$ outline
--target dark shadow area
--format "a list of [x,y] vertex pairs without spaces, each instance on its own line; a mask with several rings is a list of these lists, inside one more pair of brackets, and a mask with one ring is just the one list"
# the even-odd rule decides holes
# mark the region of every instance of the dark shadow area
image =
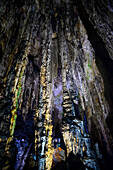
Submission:
[[65,155],[67,155],[67,152],[65,144],[63,138],[62,134],[59,127],[59,126],[58,122],[55,128],[55,133],[54,138],[60,138],[61,139],[60,146],[64,151],[65,149]]
[[85,168],[81,160],[80,161],[80,157],[77,153],[76,157],[72,151],[69,155],[68,160],[67,158],[68,162],[69,170],[85,170]]
[[69,154],[69,158],[68,156],[67,161],[62,161],[56,164],[57,165],[50,170],[85,170],[85,167],[80,159],[79,155],[77,155],[75,156],[72,152]]
[[26,140],[30,143],[34,142],[34,133],[35,129],[34,125],[33,116],[32,114],[29,114],[29,117],[28,115],[25,121],[23,121],[23,118],[20,111],[18,111],[18,114],[17,112],[18,116],[16,122],[15,130],[14,134],[14,138],[15,136],[16,138],[21,140],[22,139]]
[[51,169],[52,170],[68,170],[67,166],[66,161],[62,161],[58,163],[57,162],[56,166]]

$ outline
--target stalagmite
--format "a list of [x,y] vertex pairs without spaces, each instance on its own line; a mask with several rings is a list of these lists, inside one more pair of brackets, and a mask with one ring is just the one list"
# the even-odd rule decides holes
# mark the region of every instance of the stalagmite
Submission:
[[[112,19],[108,17],[112,15],[111,4],[110,0],[101,3],[97,0],[87,2],[82,0],[78,1],[70,0],[35,0],[15,1],[17,0],[6,1],[2,0],[0,10],[1,23],[0,44],[0,50],[1,54],[0,63],[0,142],[0,167],[2,170],[13,169],[17,170],[32,169],[46,170],[63,169],[67,170],[78,169],[110,169],[110,165],[113,169],[112,161],[113,155],[113,128],[112,124],[113,112],[113,86],[112,88],[113,81],[112,77],[113,70],[111,33]],[[104,12],[107,8],[107,15]],[[101,13],[101,6],[103,10]]]

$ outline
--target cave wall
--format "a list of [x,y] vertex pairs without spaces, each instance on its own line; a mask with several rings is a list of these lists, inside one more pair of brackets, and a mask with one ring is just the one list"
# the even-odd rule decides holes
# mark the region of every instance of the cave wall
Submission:
[[[29,1],[11,1],[9,2],[1,1],[1,33],[0,48],[1,52],[0,65],[0,87],[1,91],[0,98],[0,116],[1,120],[0,129],[0,165],[3,169],[7,169],[15,165],[16,169],[23,167],[34,167],[50,169],[52,165],[52,161],[54,152],[53,138],[61,138],[63,151],[65,151],[64,156],[64,160],[68,158],[72,150],[75,155],[79,152],[84,165],[94,169],[98,167],[97,160],[107,166],[110,162],[113,153],[112,138],[112,126],[109,126],[110,119],[112,118],[112,69],[113,60],[112,62],[112,13],[110,1],[99,3],[99,1],[85,1],[81,1],[77,4],[73,1],[36,1],[31,2]],[[53,8],[56,12],[56,30],[58,37],[57,39],[52,39],[52,24],[50,12]],[[88,158],[86,159],[83,155],[84,146],[87,146],[86,154]],[[97,158],[90,159],[94,150]],[[98,150],[94,149],[98,145],[101,154],[98,154]],[[20,150],[24,158],[24,162],[19,152]],[[26,146],[22,145],[24,144],[19,142],[23,140]],[[103,13],[107,8],[107,14]],[[20,162],[16,159],[20,157]],[[28,166],[25,164],[28,160]]]
[[97,1],[93,1],[90,3],[86,2],[88,1],[83,1],[83,3],[79,1],[75,1],[75,3],[79,12],[79,14],[81,18],[86,30],[87,30],[88,38],[90,41],[95,51],[95,61],[103,80],[104,86],[104,93],[107,100],[109,104],[110,108],[109,114],[106,120],[108,126],[112,135],[113,129],[112,123],[113,117],[113,111],[112,107],[113,103],[112,104],[113,98],[113,93],[112,95],[113,88],[112,83],[113,85],[113,78],[112,80],[113,75],[112,74],[113,72],[112,67],[113,69],[112,50],[112,39],[113,41],[112,34],[112,24],[113,26],[112,18],[113,14],[112,9],[112,2],[110,1],[101,1],[101,3]]
[[113,44],[112,39],[113,29],[112,31],[113,23],[113,6],[112,8],[113,2],[109,0],[103,1],[104,0],[98,1],[100,0],[91,1],[93,0],[89,1],[85,0],[86,1],[82,1],[85,8],[85,9],[89,15],[89,19],[92,24],[94,25],[94,29],[96,29],[98,33],[101,37],[103,41],[105,44],[107,51],[108,49],[109,55],[113,60],[112,56],[113,58],[113,52],[112,48]]

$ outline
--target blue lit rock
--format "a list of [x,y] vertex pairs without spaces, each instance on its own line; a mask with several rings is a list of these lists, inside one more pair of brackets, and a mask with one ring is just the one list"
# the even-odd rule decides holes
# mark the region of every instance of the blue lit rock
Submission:
[[[0,119],[0,166],[4,170],[9,168],[22,169],[52,169],[60,167],[71,169],[75,167],[83,169],[100,169],[109,165],[112,166],[113,146],[113,138],[112,133],[113,129],[112,122],[112,115],[113,111],[112,106],[113,93],[112,86],[113,82],[112,75],[113,70],[112,53],[112,33],[111,29],[112,21],[111,17],[112,13],[110,1],[102,2],[104,10],[109,9],[106,14],[101,9],[101,4],[97,0],[97,4],[93,1],[89,1],[89,5],[86,1],[72,1],[74,0],[58,1],[55,0],[52,7],[51,1],[40,0],[30,1],[20,1],[12,0],[11,2],[2,0],[0,9],[1,13],[1,18],[0,51],[2,55],[0,59]],[[56,24],[57,37],[52,38],[53,28]],[[55,10],[53,13],[55,20],[51,20],[51,10]],[[110,17],[107,22],[109,15]]]

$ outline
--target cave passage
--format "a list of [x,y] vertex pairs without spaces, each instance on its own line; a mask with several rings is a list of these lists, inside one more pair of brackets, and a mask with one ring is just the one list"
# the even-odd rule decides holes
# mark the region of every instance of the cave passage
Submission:
[[[0,116],[1,120],[0,125],[0,167],[4,170],[12,169],[19,170],[31,169],[48,170],[83,170],[87,169],[102,170],[112,169],[113,147],[113,128],[112,124],[113,100],[113,61],[110,57],[106,44],[98,33],[95,25],[89,19],[89,15],[84,7],[82,0],[78,1],[68,0],[51,0],[47,1],[43,0],[27,1],[23,2],[14,0],[5,4],[3,0],[1,3],[1,18],[2,22],[1,27],[1,32],[0,49],[2,56],[0,59],[0,93]],[[93,2],[90,5],[92,8]]]

